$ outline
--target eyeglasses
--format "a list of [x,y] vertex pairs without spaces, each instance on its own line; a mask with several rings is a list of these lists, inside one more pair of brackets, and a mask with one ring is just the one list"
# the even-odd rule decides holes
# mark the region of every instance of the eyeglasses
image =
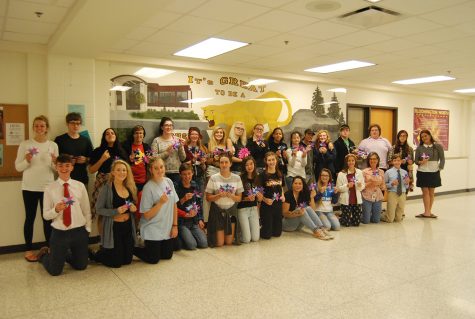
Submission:
[[244,131],[244,128],[242,127],[235,127],[235,129],[242,131]]
[[173,127],[173,124],[164,124],[163,127]]
[[256,131],[262,131],[265,129],[261,128],[257,127],[259,128],[255,128]]
[[81,124],[81,122],[79,121],[71,121],[69,122],[68,123],[68,124],[80,126]]

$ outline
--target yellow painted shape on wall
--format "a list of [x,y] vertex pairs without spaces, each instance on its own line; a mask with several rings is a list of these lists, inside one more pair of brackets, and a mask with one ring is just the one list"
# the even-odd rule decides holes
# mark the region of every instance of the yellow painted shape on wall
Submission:
[[[211,129],[216,125],[225,124],[229,129],[235,121],[240,121],[245,122],[247,134],[251,133],[253,126],[257,123],[268,124],[271,132],[276,127],[285,126],[291,121],[292,115],[292,109],[289,100],[279,101],[265,101],[243,100],[239,100],[228,104],[202,106],[204,117],[208,122]],[[256,99],[275,98],[279,98],[286,99],[286,97],[279,93],[274,91],[270,91],[256,98]]]

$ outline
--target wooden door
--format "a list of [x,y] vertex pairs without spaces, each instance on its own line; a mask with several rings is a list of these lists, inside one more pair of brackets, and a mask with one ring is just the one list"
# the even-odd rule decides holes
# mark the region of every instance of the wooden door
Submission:
[[[395,118],[396,118],[394,109],[389,109],[377,108],[371,107],[370,112],[370,124],[379,124],[381,127],[381,136],[389,140],[390,143],[393,144],[395,140],[395,135],[394,131],[395,125]],[[368,132],[367,134],[366,136],[368,136]]]

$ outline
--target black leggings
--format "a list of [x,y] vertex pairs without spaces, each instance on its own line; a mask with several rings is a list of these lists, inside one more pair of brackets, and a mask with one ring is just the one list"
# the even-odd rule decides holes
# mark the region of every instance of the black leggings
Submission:
[[43,222],[43,229],[46,242],[49,244],[51,233],[51,221],[45,220],[43,217],[43,198],[44,192],[31,191],[23,190],[22,192],[24,204],[25,212],[26,216],[24,224],[24,235],[26,250],[32,250],[33,229],[37,211],[38,203],[39,201],[41,211],[40,214],[42,218]]
[[272,205],[269,206],[263,202],[261,203],[260,212],[261,224],[260,237],[264,239],[269,239],[272,237],[280,237],[282,233],[282,201],[274,201]]
[[171,259],[173,255],[174,247],[174,237],[167,240],[161,240],[157,241],[153,240],[145,240],[145,247],[134,247],[134,255],[143,261],[147,263],[153,264],[157,264],[161,259]]
[[109,267],[115,268],[119,268],[123,265],[129,265],[132,261],[133,255],[134,241],[132,235],[132,227],[131,222],[133,222],[132,216],[130,219],[124,222],[113,222],[113,231],[114,247],[110,249],[102,248],[94,255],[94,260],[103,264]]

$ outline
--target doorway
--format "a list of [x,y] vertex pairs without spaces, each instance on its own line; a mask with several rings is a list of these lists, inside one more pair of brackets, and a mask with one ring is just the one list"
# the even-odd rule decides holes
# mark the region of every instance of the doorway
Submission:
[[347,111],[347,122],[351,129],[351,138],[357,146],[361,140],[368,137],[368,128],[370,124],[379,124],[381,127],[381,136],[387,139],[392,144],[394,143],[397,132],[397,107],[376,106],[352,104],[348,104]]

